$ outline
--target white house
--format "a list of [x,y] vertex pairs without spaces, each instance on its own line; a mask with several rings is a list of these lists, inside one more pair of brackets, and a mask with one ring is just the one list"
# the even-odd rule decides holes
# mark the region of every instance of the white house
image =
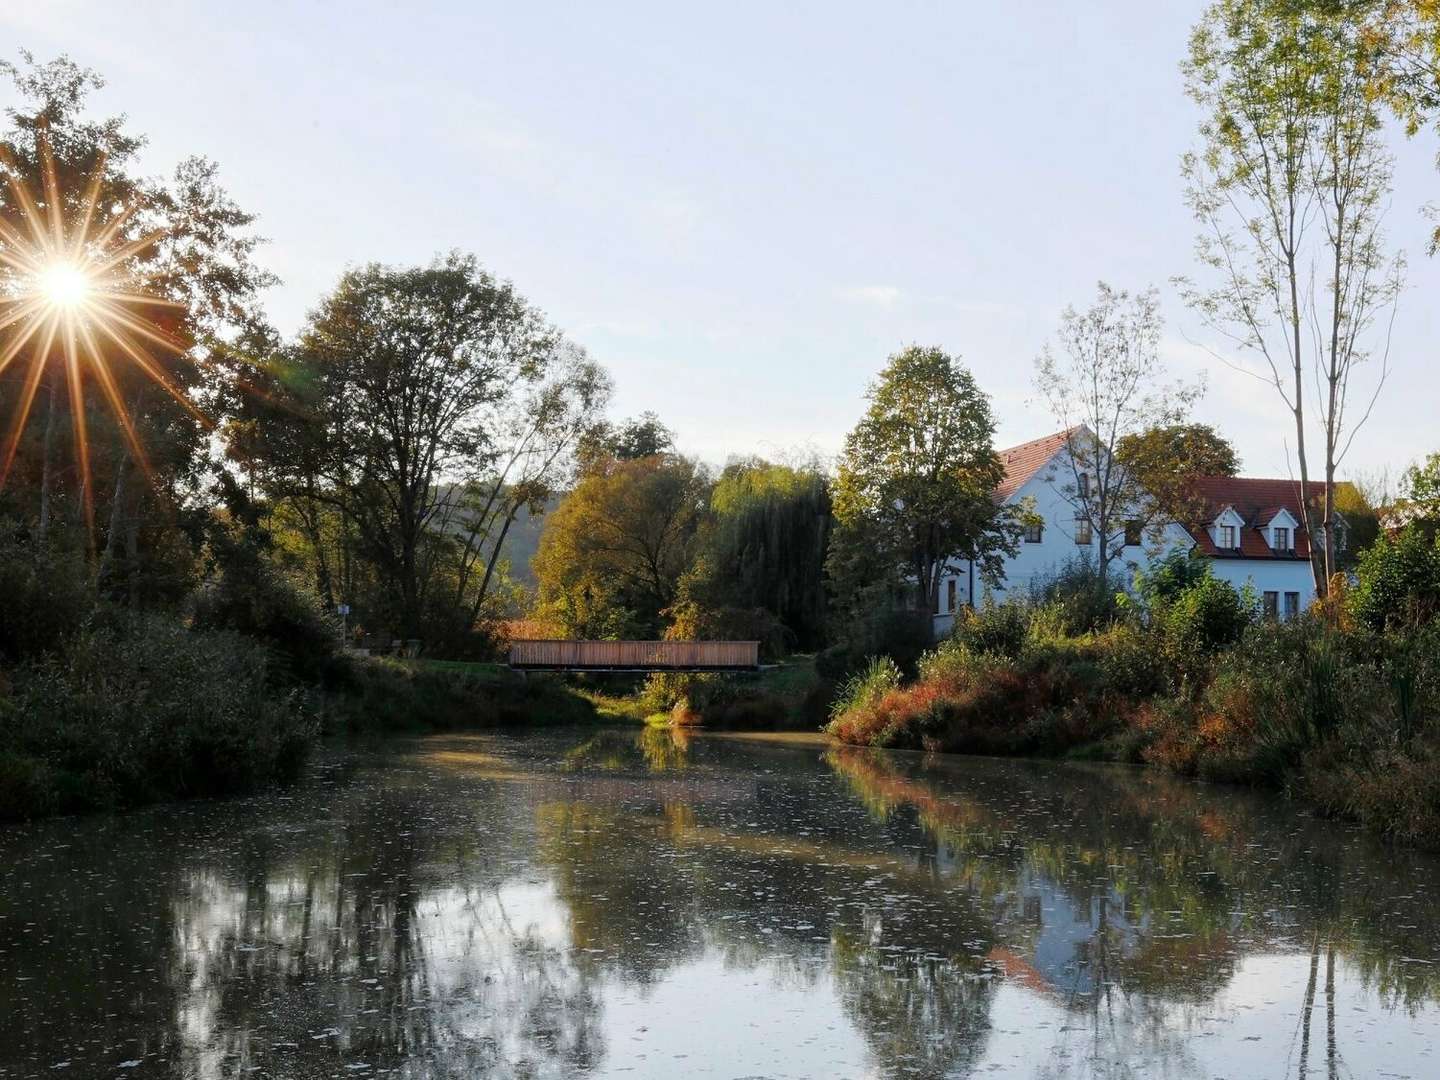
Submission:
[[[1308,607],[1317,595],[1308,542],[1301,525],[1298,481],[1250,478],[1208,477],[1196,481],[1196,499],[1204,508],[1199,523],[1169,522],[1158,529],[1127,533],[1119,560],[1129,581],[1135,571],[1178,547],[1196,548],[1213,560],[1213,574],[1240,589],[1249,584],[1270,615],[1289,617]],[[1025,597],[1076,557],[1097,557],[1097,541],[1086,519],[1077,517],[1074,503],[1078,478],[1069,456],[1071,432],[1065,431],[999,451],[1007,473],[993,497],[1005,505],[1027,504],[1039,521],[1026,529],[1016,555],[1004,560],[1005,578],[998,588],[987,587],[973,567],[963,560],[941,579],[934,629],[937,637],[948,634],[960,609],[1013,596]],[[1080,472],[1078,480],[1081,489],[1093,479]],[[1323,486],[1312,482],[1311,499]]]

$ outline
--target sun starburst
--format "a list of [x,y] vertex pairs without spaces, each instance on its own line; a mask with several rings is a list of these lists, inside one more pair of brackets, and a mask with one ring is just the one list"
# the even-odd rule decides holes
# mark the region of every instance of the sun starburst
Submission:
[[97,385],[137,465],[149,475],[149,463],[116,380],[116,361],[131,363],[199,420],[205,420],[188,396],[175,385],[150,350],[184,357],[187,347],[150,317],[153,309],[185,306],[145,290],[132,265],[166,236],[163,228],[127,236],[125,227],[134,223],[137,201],[102,216],[100,201],[105,172],[103,156],[92,169],[85,190],[68,212],[48,139],[43,130],[36,134],[43,193],[32,192],[14,155],[0,146],[0,161],[12,200],[10,215],[0,210],[0,375],[16,364],[28,363],[0,458],[0,489],[6,484],[42,380],[58,365],[51,378],[63,378],[68,392],[74,445],[87,527],[93,534],[89,439],[84,406],[87,382]]

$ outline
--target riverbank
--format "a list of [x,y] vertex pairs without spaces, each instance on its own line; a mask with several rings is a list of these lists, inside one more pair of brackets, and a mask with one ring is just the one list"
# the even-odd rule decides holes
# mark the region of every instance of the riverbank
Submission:
[[1401,633],[1372,631],[1343,619],[1336,624],[1314,615],[1287,623],[1248,619],[1232,627],[1176,625],[1179,620],[1123,621],[1097,632],[1070,633],[1055,610],[1014,605],[975,614],[951,639],[921,660],[915,678],[906,680],[893,663],[878,660],[840,689],[827,730],[843,743],[970,754],[1078,758],[1140,763],[1199,778],[1278,789],[1311,804],[1320,814],[1352,819],[1398,842],[1440,848],[1440,628]]
[[333,655],[301,678],[275,654],[236,634],[188,629],[173,620],[139,618],[89,629],[35,662],[0,670],[0,821],[136,807],[158,802],[246,793],[287,782],[297,775],[321,737],[593,722],[596,709],[557,678],[523,678],[493,665],[452,665]]

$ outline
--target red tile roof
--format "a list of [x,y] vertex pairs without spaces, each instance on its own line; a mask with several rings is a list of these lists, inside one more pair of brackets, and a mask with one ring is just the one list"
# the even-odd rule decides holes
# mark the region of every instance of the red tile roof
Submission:
[[[1283,507],[1298,523],[1303,521],[1300,503],[1301,484],[1298,480],[1221,476],[1197,478],[1192,490],[1203,503],[1201,521],[1189,529],[1201,551],[1214,557],[1283,558],[1309,559],[1309,541],[1302,528],[1296,527],[1292,532],[1293,554],[1277,552],[1270,547],[1261,531]],[[1246,523],[1239,531],[1240,547],[1238,551],[1217,549],[1211,540],[1207,528],[1227,508],[1232,508]],[[1324,484],[1313,480],[1307,488],[1311,504],[1323,498]]]
[[996,452],[1005,467],[1005,477],[993,494],[996,501],[1002,503],[1012,496],[1066,444],[1074,428],[1072,428]]

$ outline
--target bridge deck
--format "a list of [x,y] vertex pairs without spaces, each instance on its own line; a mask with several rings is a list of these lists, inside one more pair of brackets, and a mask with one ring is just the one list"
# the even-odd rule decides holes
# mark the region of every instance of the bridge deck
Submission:
[[760,668],[758,641],[594,641],[572,640],[516,640],[510,645],[509,666],[522,670],[583,671],[665,671],[688,672],[754,671]]

